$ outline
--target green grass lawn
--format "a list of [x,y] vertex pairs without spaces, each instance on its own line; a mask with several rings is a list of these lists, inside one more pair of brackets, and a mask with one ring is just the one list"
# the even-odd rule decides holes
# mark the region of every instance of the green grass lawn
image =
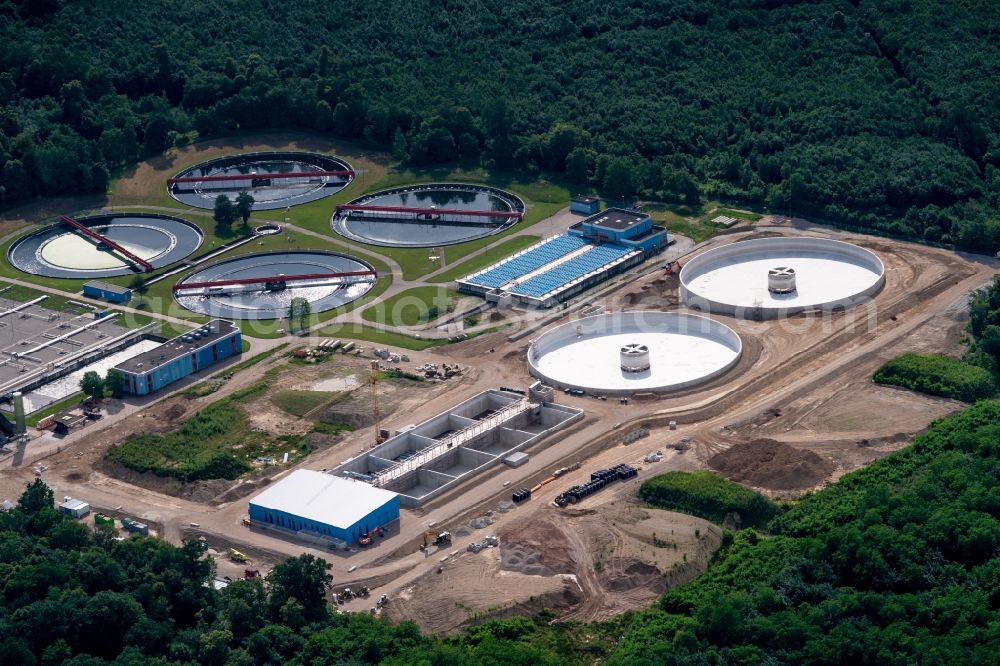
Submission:
[[338,393],[332,392],[297,390],[290,390],[276,393],[271,396],[271,401],[282,410],[294,416],[301,417],[322,405],[332,400]]
[[482,269],[534,244],[541,240],[539,236],[518,236],[505,240],[488,251],[450,267],[441,273],[428,279],[431,282],[448,282],[453,281]]
[[649,204],[644,207],[645,211],[649,213],[654,223],[665,226],[670,233],[674,233],[689,237],[696,243],[703,242],[720,232],[724,228],[708,222],[704,212],[708,207],[693,207],[681,205],[671,205]]
[[707,202],[702,206],[700,214],[696,209],[681,210],[688,216],[679,215],[677,210],[667,210],[661,213],[654,214],[654,221],[665,223],[669,231],[688,236],[697,243],[704,241],[722,231],[726,228],[710,221],[719,216],[727,216],[750,222],[758,221],[762,216],[756,213],[725,208],[717,206],[715,202]]
[[710,220],[718,216],[722,215],[749,221],[757,221],[764,217],[760,214],[748,211],[731,209],[731,208],[718,207],[710,211],[706,216],[708,220]]
[[77,392],[66,398],[50,405],[36,412],[26,416],[25,422],[28,427],[35,427],[42,420],[63,410],[75,407],[87,396],[82,392]]
[[378,329],[366,326],[360,326],[352,324],[340,324],[334,323],[318,331],[319,335],[326,337],[333,337],[364,341],[387,346],[397,347],[417,351],[449,343],[446,339],[421,339],[389,331],[382,331]]
[[395,326],[411,326],[432,321],[447,313],[459,296],[457,292],[443,287],[424,286],[409,289],[362,311],[361,316],[367,321]]
[[46,296],[46,299],[36,304],[40,307],[58,311],[62,311],[66,309],[70,298],[54,294],[50,294],[20,285],[5,283],[0,282],[0,289],[9,287],[0,293],[0,297],[21,303],[24,303],[35,299],[41,296]]

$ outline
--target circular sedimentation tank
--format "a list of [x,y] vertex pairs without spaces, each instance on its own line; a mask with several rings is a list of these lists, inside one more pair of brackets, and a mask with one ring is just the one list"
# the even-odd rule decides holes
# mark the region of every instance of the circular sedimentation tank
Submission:
[[208,161],[182,171],[168,182],[168,192],[177,201],[198,208],[213,209],[218,195],[225,195],[234,201],[241,192],[249,192],[255,199],[253,210],[257,211],[278,209],[308,203],[337,193],[350,184],[354,176],[353,170],[349,163],[339,158],[312,153],[288,152],[264,152],[227,156]]
[[500,233],[519,222],[524,211],[524,202],[514,194],[495,188],[477,185],[448,183],[432,183],[390,189],[370,194],[350,202],[351,210],[340,208],[335,212],[331,222],[333,230],[343,236],[363,243],[391,247],[433,247],[460,243]]
[[850,307],[869,298],[878,292],[885,283],[885,266],[876,253],[846,242],[812,237],[778,237],[740,241],[709,250],[686,262],[680,273],[680,294],[684,303],[707,312],[766,319],[808,311]]
[[[57,223],[25,236],[13,244],[8,252],[8,261],[18,269],[29,274],[58,278],[92,279],[129,275],[137,272],[130,260],[101,242],[66,224]],[[107,214],[76,218],[77,222],[114,243],[140,259],[147,261],[155,268],[161,268],[186,258],[200,247],[204,239],[203,233],[196,225],[179,218],[155,214],[128,213],[124,214]]]
[[[287,317],[292,298],[301,297],[309,301],[312,313],[324,312],[352,302],[367,293],[375,284],[374,268],[359,259],[336,253],[317,251],[259,253],[226,260],[201,269],[179,281],[175,287],[174,297],[184,307],[192,311],[216,317],[259,320]],[[335,278],[318,276],[367,272],[372,275]],[[190,286],[198,284],[207,285],[202,287]]]
[[529,346],[528,359],[531,375],[562,389],[576,389],[599,395],[626,395],[636,392],[668,392],[694,387],[721,375],[736,365],[742,353],[742,340],[732,329],[710,318],[679,312],[634,311],[588,317],[557,326],[546,331]]

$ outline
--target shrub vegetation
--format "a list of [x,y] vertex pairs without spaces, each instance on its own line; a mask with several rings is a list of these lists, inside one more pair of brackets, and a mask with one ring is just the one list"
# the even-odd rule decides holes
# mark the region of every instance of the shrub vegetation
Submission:
[[692,514],[721,524],[727,515],[734,512],[738,514],[743,525],[752,526],[764,525],[778,513],[778,505],[763,496],[717,474],[706,471],[691,472],[669,472],[645,481],[640,488],[639,495],[644,501],[661,508]]
[[907,353],[887,363],[875,373],[873,378],[876,383],[898,386],[928,394],[970,402],[996,395],[997,386],[991,373],[985,369],[952,357],[936,354]]
[[263,384],[258,384],[228,398],[209,405],[183,423],[177,431],[165,435],[153,434],[134,435],[108,452],[108,458],[122,464],[132,470],[176,478],[186,482],[213,479],[235,479],[252,469],[251,461],[259,457],[275,457],[288,450],[291,462],[309,453],[305,442],[292,441],[288,438],[274,438],[262,432],[252,429],[246,415],[237,404],[241,400],[258,395]]

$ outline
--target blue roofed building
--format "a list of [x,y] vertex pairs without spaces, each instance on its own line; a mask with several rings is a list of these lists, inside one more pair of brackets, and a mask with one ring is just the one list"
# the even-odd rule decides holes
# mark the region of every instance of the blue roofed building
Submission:
[[668,233],[664,227],[654,225],[648,215],[639,211],[620,208],[610,208],[591,216],[571,226],[568,231],[569,235],[578,237],[597,243],[608,243],[642,249],[647,256],[659,252],[668,245]]
[[506,304],[518,304],[539,307],[550,307],[642,262],[647,258],[665,249],[669,243],[667,229],[653,224],[649,216],[639,211],[620,208],[611,208],[587,218],[571,226],[566,235],[546,239],[493,265],[459,280],[459,291],[483,296],[488,301]]

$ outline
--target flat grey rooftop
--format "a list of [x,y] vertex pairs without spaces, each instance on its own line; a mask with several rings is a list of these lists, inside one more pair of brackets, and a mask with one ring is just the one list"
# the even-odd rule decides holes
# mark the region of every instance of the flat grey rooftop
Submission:
[[[70,311],[59,311],[43,307],[45,301],[24,307],[24,303],[0,297],[0,385],[14,381],[29,372],[43,369],[50,363],[57,363],[72,354],[99,348],[110,340],[127,333],[131,330],[118,324],[113,316],[96,321],[93,312],[84,307]],[[63,337],[75,331],[74,335]]]
[[610,208],[584,219],[580,224],[591,225],[617,231],[625,230],[645,220],[648,216],[641,212],[619,208]]
[[225,320],[214,320],[194,330],[172,339],[157,348],[138,355],[118,364],[116,369],[132,373],[142,373],[169,363],[176,359],[196,351],[212,344],[236,331],[236,327],[232,322]]

